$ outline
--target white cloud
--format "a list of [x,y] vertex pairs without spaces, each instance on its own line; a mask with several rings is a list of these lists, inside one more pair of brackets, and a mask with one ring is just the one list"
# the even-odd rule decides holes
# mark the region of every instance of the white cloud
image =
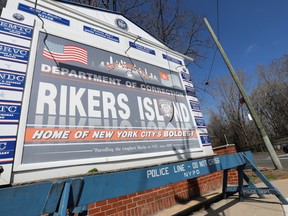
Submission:
[[256,44],[252,44],[246,49],[246,53],[250,54],[248,53],[250,53],[256,49]]

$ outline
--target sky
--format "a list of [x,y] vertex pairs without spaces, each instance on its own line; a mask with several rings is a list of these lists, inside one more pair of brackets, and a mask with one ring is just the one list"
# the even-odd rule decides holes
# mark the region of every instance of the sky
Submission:
[[[219,32],[219,38],[222,46],[235,70],[240,69],[244,70],[251,79],[256,79],[255,72],[257,65],[268,65],[273,60],[280,57],[285,54],[288,54],[288,0],[218,0]],[[207,18],[215,33],[217,33],[217,0],[185,0],[184,6],[191,8],[194,12]],[[201,68],[194,66],[190,67],[189,69],[193,77],[194,82],[199,82],[203,83],[207,80],[212,63],[214,54],[216,48],[203,50],[207,56],[206,60],[200,63]],[[230,74],[219,52],[218,52],[214,62],[211,74],[211,80],[215,80],[218,77],[230,76]],[[201,91],[197,91],[198,98],[204,97],[204,101],[202,107],[213,104],[213,99]],[[204,113],[206,108],[210,107],[204,107]]]

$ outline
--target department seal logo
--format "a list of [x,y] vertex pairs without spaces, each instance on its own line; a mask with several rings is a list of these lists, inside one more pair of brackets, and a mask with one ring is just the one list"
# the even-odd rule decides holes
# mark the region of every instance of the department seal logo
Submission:
[[115,22],[116,26],[123,30],[128,31],[128,27],[127,23],[123,20],[119,18],[115,19]]
[[173,119],[174,115],[174,107],[172,102],[168,100],[163,99],[159,99],[161,100],[158,100],[159,108],[160,108],[160,112],[164,117],[164,118],[170,122]]
[[1,142],[0,145],[0,150],[5,150],[7,146],[7,142]]
[[23,15],[18,13],[14,13],[13,16],[14,19],[18,21],[23,21],[25,19]]

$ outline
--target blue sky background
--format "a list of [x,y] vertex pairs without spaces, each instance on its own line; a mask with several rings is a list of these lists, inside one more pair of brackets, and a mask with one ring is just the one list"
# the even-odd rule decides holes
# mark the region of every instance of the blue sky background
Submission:
[[[258,65],[262,64],[267,65],[274,59],[280,57],[284,54],[288,54],[288,0],[218,0],[219,30],[220,41],[234,69],[242,69],[248,74],[251,79],[255,79],[255,71]],[[217,33],[217,0],[185,0],[184,6],[190,8],[197,14],[205,16],[216,33]],[[214,48],[203,51],[207,56],[206,60],[200,63],[201,68],[194,66],[189,68],[192,74],[194,82],[205,82],[208,77],[215,50]],[[226,76],[231,76],[219,52],[216,56],[211,75],[211,80]],[[201,107],[213,104],[213,99],[199,90],[197,94],[199,98],[204,97],[206,102]]]

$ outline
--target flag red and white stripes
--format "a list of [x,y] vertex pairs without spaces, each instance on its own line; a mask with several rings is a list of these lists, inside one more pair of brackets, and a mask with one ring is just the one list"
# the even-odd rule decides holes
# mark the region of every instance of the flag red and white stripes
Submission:
[[88,64],[87,57],[88,59],[88,54],[86,49],[77,46],[71,45],[62,45],[46,41],[46,46],[43,51],[43,56],[51,60],[54,60],[60,62],[79,62],[79,63],[87,65]]

